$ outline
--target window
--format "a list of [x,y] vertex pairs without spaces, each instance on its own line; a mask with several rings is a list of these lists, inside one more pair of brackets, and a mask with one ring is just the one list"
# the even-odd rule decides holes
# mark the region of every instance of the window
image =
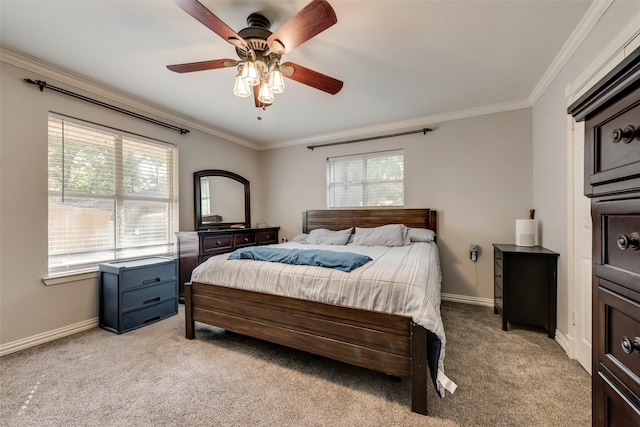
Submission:
[[177,149],[173,146],[61,116],[50,114],[48,128],[48,239],[49,273],[73,272],[95,268],[97,263],[153,255],[169,255],[173,253],[174,233],[177,229]]
[[404,155],[402,150],[391,151],[340,157],[327,158],[327,199],[329,208],[343,207],[404,206]]

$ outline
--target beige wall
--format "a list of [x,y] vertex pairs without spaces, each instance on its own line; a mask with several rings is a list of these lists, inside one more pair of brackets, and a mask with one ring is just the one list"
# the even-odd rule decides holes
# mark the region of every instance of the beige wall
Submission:
[[0,266],[0,344],[5,344],[92,320],[97,317],[97,281],[93,279],[45,287],[41,279],[47,275],[47,117],[49,110],[173,143],[179,147],[179,170],[180,230],[193,230],[193,171],[213,168],[226,169],[242,175],[251,181],[253,210],[255,215],[260,215],[260,195],[263,191],[258,175],[259,153],[251,149],[225,141],[196,130],[185,135],[48,90],[40,92],[37,87],[23,82],[23,78],[42,79],[52,85],[79,92],[74,88],[3,62],[0,65]]
[[[451,121],[436,125],[433,132],[353,144],[316,149],[312,151],[303,146],[267,150],[262,153],[263,177],[268,192],[264,206],[264,220],[281,226],[281,234],[290,238],[301,232],[301,214],[306,209],[326,209],[326,157],[403,148],[405,156],[405,208],[425,207],[438,210],[439,238],[443,275],[443,292],[488,300],[493,298],[493,243],[513,243],[515,238],[515,219],[527,217],[532,204],[531,133],[531,112],[529,108]],[[483,250],[477,264],[469,260],[469,247],[471,243],[479,244]]]

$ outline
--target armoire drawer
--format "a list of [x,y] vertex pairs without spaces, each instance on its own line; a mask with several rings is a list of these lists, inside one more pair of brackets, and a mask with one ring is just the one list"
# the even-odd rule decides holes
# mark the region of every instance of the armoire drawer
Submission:
[[[634,93],[605,109],[587,121],[587,133],[590,137],[587,154],[591,156],[589,184],[603,189],[596,189],[595,193],[608,192],[618,192],[625,189],[638,189],[637,182],[631,179],[639,177],[638,171],[640,167],[640,93]],[[620,182],[613,187],[608,183]]]
[[599,277],[610,280],[635,291],[640,293],[640,199],[630,200],[604,201],[593,204],[594,232],[594,248],[595,274]]
[[633,402],[629,403],[629,398],[616,386],[615,381],[610,378],[603,372],[596,372],[594,375],[594,387],[596,391],[593,403],[595,409],[594,414],[593,426],[637,426],[640,419],[640,410]]
[[602,364],[616,376],[623,384],[637,396],[640,396],[640,303],[617,294],[599,286],[598,295],[599,306],[598,311],[599,320],[598,341],[602,344],[599,348],[598,358]]

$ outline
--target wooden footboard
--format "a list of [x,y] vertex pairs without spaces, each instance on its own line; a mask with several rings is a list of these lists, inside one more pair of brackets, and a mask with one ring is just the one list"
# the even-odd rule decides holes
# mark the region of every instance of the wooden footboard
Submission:
[[194,282],[185,284],[186,337],[192,340],[195,336],[195,321],[200,322],[232,331],[377,371],[411,379],[411,411],[427,415],[427,331],[422,327],[413,323],[409,317],[256,292]]

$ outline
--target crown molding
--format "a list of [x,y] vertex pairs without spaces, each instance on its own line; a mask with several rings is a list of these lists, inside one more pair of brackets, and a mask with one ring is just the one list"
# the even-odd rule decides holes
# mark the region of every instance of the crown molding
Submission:
[[10,64],[28,71],[36,73],[46,78],[54,79],[69,86],[88,92],[92,94],[144,112],[189,128],[198,130],[225,140],[256,150],[259,146],[254,143],[203,124],[189,119],[176,112],[141,99],[94,81],[83,76],[26,55],[0,48],[0,61]]
[[393,122],[374,126],[351,129],[346,131],[324,134],[311,137],[260,145],[257,150],[264,150],[288,147],[298,145],[336,142],[340,140],[382,135],[415,128],[432,127],[438,123],[478,116],[491,114],[532,107],[527,99],[524,100],[514,101],[439,114],[433,115],[402,121]]
[[608,45],[571,84],[570,92],[566,98],[569,99],[572,97],[576,99],[600,78],[604,76],[608,68],[612,68],[631,52],[625,52],[626,46],[640,35],[640,13],[637,13],[632,19]]
[[528,98],[531,105],[535,104],[569,60],[607,10],[616,0],[595,0],[563,46],[560,51],[533,90]]

